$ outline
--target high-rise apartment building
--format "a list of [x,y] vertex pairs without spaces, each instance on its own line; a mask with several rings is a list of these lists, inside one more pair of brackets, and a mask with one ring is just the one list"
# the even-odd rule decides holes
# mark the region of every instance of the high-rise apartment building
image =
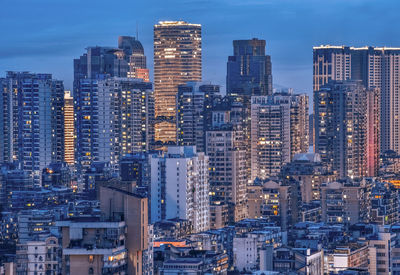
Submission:
[[150,156],[151,175],[151,222],[153,223],[161,220],[177,218],[188,220],[192,224],[194,232],[201,232],[209,229],[209,193],[208,170],[208,158],[204,153],[200,152],[196,153],[196,148],[193,146],[169,146],[168,151],[161,155],[154,155]]
[[294,95],[287,93],[283,94],[277,94],[270,96],[253,96],[251,104],[251,181],[258,177],[262,179],[278,175],[283,165],[290,162],[294,155],[300,153],[304,153],[308,151],[308,98],[306,95]]
[[236,110],[243,132],[246,151],[246,163],[247,177],[250,177],[251,165],[250,161],[251,157],[251,132],[251,106],[251,96],[260,96],[271,95],[273,91],[272,80],[272,72],[271,57],[265,54],[265,50],[266,44],[265,40],[260,40],[255,38],[250,40],[233,40],[233,55],[228,57],[226,85],[227,85],[227,94],[233,102],[242,106]]
[[398,65],[400,61],[400,48],[372,47],[364,47],[360,48],[341,46],[325,46],[314,47],[314,92],[319,90],[325,84],[332,80],[361,80],[363,85],[367,88],[379,88],[381,104],[380,113],[381,118],[380,125],[381,136],[380,145],[380,149],[382,153],[388,150],[393,150],[398,153],[400,152],[400,121],[399,117],[400,111],[398,95],[400,91],[399,84],[400,78],[398,77],[399,71]]
[[271,57],[265,54],[266,41],[254,38],[250,40],[233,40],[233,56],[229,56],[227,66],[227,93],[234,95],[245,95],[249,96],[258,95],[272,95],[272,74]]
[[211,126],[211,115],[214,104],[220,97],[219,90],[219,86],[210,84],[187,83],[187,84],[178,86],[177,105],[177,141],[179,146],[196,146],[196,150],[199,152],[205,152],[205,133]]
[[80,85],[75,96],[76,125],[77,136],[76,145],[77,151],[76,159],[81,168],[88,168],[94,162],[109,162],[114,169],[118,169],[117,165],[120,158],[127,154],[137,153],[149,150],[152,143],[153,137],[154,101],[151,83],[136,79],[112,77],[104,77],[102,80],[99,76],[97,79],[81,79],[79,82]]
[[322,46],[318,47],[314,47],[313,50],[314,51],[313,58],[313,90],[316,91],[320,90],[321,87],[326,84],[332,80],[343,81],[351,79],[351,52],[349,47],[339,46]]
[[6,78],[0,80],[3,84],[3,89],[0,95],[0,100],[2,108],[0,119],[0,130],[1,134],[0,149],[2,162],[10,162],[17,161],[21,163],[21,168],[33,175],[36,184],[39,184],[41,179],[41,170],[51,163],[63,161],[64,155],[64,116],[63,112],[64,100],[64,89],[63,82],[52,78],[51,74],[36,74],[25,72],[8,72]]
[[379,109],[379,92],[375,89],[366,90],[360,81],[337,82],[333,81],[323,86],[319,91],[315,91],[314,96],[315,100],[314,104],[315,108],[315,151],[320,154],[322,161],[328,165],[328,171],[332,172],[341,178],[349,177],[352,178],[360,178],[366,176],[376,176],[378,169],[379,153],[379,113],[375,111]]
[[75,139],[74,116],[74,103],[73,98],[70,91],[65,91],[64,98],[64,105],[63,109],[64,119],[64,161],[70,165],[75,165]]
[[176,98],[178,91],[178,86],[187,82],[200,82],[202,78],[201,25],[188,23],[183,21],[162,21],[154,26],[154,74],[155,96],[155,114],[156,118],[155,133],[155,139],[160,145],[169,143],[175,144],[177,140],[176,123]]
[[147,69],[146,61],[146,57],[144,54],[144,49],[142,45],[139,40],[134,37],[128,36],[120,36],[118,40],[118,48],[123,50],[125,54],[125,59],[128,63],[128,67],[127,78],[135,78],[142,79],[146,82],[149,82],[149,69]]
[[[305,94],[297,94],[289,93],[290,97],[290,120],[291,142],[291,161],[296,154],[305,153],[309,151],[309,97]],[[280,95],[284,98],[288,94],[283,93],[281,94],[275,94],[276,97]]]
[[[243,141],[243,133],[240,128],[228,123],[218,126],[214,126],[206,132],[206,153],[209,159],[210,202],[212,206],[219,205],[227,205],[228,209],[228,217],[227,222],[234,223],[247,217],[246,200],[246,187],[247,183],[246,164],[246,153]],[[216,211],[219,210],[219,207],[212,207],[211,213],[212,217],[217,215]],[[220,115],[217,112],[212,115]]]

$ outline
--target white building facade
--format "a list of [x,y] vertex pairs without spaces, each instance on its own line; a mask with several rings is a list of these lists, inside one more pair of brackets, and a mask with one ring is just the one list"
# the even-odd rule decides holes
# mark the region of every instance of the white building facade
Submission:
[[166,219],[178,218],[188,220],[192,223],[194,232],[204,231],[209,229],[209,194],[208,171],[208,157],[203,153],[196,153],[196,146],[169,146],[168,151],[161,155],[153,155],[150,157],[151,175],[151,223]]

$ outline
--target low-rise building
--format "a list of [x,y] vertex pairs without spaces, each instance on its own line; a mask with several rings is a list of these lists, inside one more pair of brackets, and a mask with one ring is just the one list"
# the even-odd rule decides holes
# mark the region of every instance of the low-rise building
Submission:
[[335,248],[330,250],[325,251],[325,272],[328,274],[332,273],[336,274],[342,271],[344,271],[350,268],[357,268],[368,272],[369,260],[369,250],[368,243],[364,242],[362,243],[355,243],[341,244],[335,245]]
[[61,273],[61,269],[60,248],[56,237],[51,236],[42,240],[32,241],[28,241],[21,244],[17,244],[17,248],[16,253],[17,259],[16,270],[17,274],[38,275],[36,274],[56,275]]
[[78,221],[59,221],[55,223],[60,229],[62,236],[62,266],[63,274],[120,274],[127,274],[127,250],[125,244],[125,235],[126,225],[124,221],[118,222],[111,222],[76,220]]

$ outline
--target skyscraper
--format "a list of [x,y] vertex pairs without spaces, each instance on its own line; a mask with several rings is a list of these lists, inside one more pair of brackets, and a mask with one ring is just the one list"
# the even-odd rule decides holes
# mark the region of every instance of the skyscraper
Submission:
[[75,156],[74,158],[75,151],[74,142],[75,144],[75,139],[74,116],[74,105],[73,98],[70,91],[65,91],[64,98],[64,106],[63,110],[64,116],[64,161],[70,165],[75,165]]
[[250,142],[251,138],[251,96],[260,96],[271,95],[273,90],[272,85],[272,72],[271,57],[265,54],[265,50],[266,44],[265,40],[260,40],[255,38],[250,40],[233,40],[233,55],[228,57],[226,85],[227,85],[227,95],[234,101],[242,105],[241,109],[240,118],[241,127],[243,132],[246,151],[246,163],[247,177],[250,177],[251,163],[250,165],[251,155],[250,150],[251,146]]
[[313,90],[318,91],[321,87],[327,83],[332,80],[343,81],[351,79],[351,52],[349,47],[343,46],[330,46],[329,45],[325,46],[313,47]]
[[[290,94],[290,124],[291,130],[291,161],[296,154],[308,152],[309,148],[309,97],[305,94]],[[281,95],[286,96],[284,93]],[[276,93],[275,96],[279,96]]]
[[176,125],[176,97],[178,90],[178,85],[188,82],[197,82],[202,80],[201,25],[188,23],[183,21],[162,21],[154,26],[154,74],[155,96],[155,114],[156,118],[155,133],[155,140],[160,144],[171,143],[175,144],[177,140]]
[[361,83],[367,88],[378,88],[380,93],[381,105],[380,111],[381,121],[381,132],[380,149],[382,153],[388,150],[393,150],[400,154],[400,108],[399,104],[400,98],[397,96],[400,91],[399,80],[400,82],[398,65],[400,61],[400,48],[372,47],[364,47],[360,48],[341,46],[326,46],[313,47],[314,53],[314,92],[319,90],[325,84],[332,80],[361,80]]
[[[212,206],[217,205],[227,205],[228,209],[228,217],[227,221],[231,223],[239,221],[247,217],[246,200],[247,173],[246,172],[246,151],[244,150],[243,133],[239,127],[236,127],[229,123],[214,126],[205,133],[206,137],[206,153],[209,159],[210,202]],[[212,212],[219,208],[211,207],[211,215],[217,215]],[[218,112],[213,114],[218,115]]]
[[343,178],[347,177],[354,178],[360,178],[366,176],[376,176],[378,164],[378,152],[379,114],[375,111],[379,109],[379,92],[375,89],[365,89],[360,81],[346,81],[344,82],[334,81],[323,86],[320,90],[315,92],[315,140],[314,144],[316,152],[320,154],[322,160],[328,167],[329,171],[335,173],[338,177]]
[[196,150],[199,152],[205,152],[205,139],[206,141],[205,133],[211,126],[211,118],[212,108],[216,101],[220,99],[219,88],[217,85],[193,83],[188,83],[187,85],[178,85],[177,106],[177,141],[179,146],[196,146]]
[[196,148],[193,146],[169,146],[168,151],[161,155],[154,155],[150,156],[151,175],[151,222],[153,223],[161,220],[177,218],[187,220],[192,224],[194,232],[201,232],[209,229],[209,193],[208,170],[208,157],[203,153],[196,153]]
[[285,103],[278,102],[273,96],[252,96],[251,113],[251,178],[252,182],[256,178],[265,179],[269,177],[278,175],[283,165],[290,162],[291,155],[290,148],[290,103],[287,99]]
[[291,161],[295,154],[308,152],[308,117],[308,96],[304,94],[278,93],[270,96],[253,96],[251,104],[251,181],[257,177],[264,179],[269,177],[278,175],[283,165]]
[[233,45],[234,49],[233,56],[229,56],[227,66],[227,93],[231,94],[252,96],[253,95],[268,95],[272,94],[272,74],[271,57],[265,54],[266,41],[254,38],[250,40],[234,40]]
[[81,79],[78,89],[79,93],[75,97],[76,118],[77,124],[76,128],[77,134],[76,146],[77,150],[77,154],[76,159],[81,168],[89,168],[93,162],[110,162],[113,169],[118,170],[118,162],[121,157],[127,154],[137,153],[149,150],[152,143],[153,137],[154,102],[152,88],[152,84],[138,79],[111,77],[104,77],[102,80],[99,76],[97,79]]
[[128,63],[125,58],[125,54],[124,50],[116,48],[110,47],[101,47],[97,46],[95,47],[88,47],[86,53],[85,53],[77,59],[74,59],[74,96],[76,96],[76,90],[79,86],[79,81],[82,79],[96,79],[98,75],[107,75],[113,77],[127,77],[129,69]]
[[108,47],[88,47],[86,53],[79,58],[74,60],[74,90],[76,126],[76,160],[80,167],[86,169],[94,162],[110,162],[113,169],[118,169],[118,159],[124,155],[149,150],[154,138],[153,122],[154,116],[154,99],[152,89],[152,84],[148,82],[148,72],[146,77],[138,77],[139,69],[147,70],[143,47],[140,42],[133,37],[123,36],[118,39],[118,48]]
[[21,168],[32,175],[36,185],[40,185],[42,169],[53,162],[63,161],[64,153],[64,120],[63,116],[64,94],[64,89],[63,82],[52,78],[51,74],[36,74],[25,72],[8,72],[6,78],[0,80],[3,84],[3,90],[0,96],[0,100],[2,108],[0,119],[0,125],[2,138],[0,142],[0,149],[2,157],[1,162],[11,162],[16,161],[21,163]]
[[146,61],[146,57],[144,54],[144,49],[142,45],[139,40],[134,37],[128,36],[120,36],[118,40],[118,48],[123,50],[125,54],[125,59],[128,63],[128,67],[127,78],[137,78],[142,79],[147,82],[149,82],[149,69],[147,69]]

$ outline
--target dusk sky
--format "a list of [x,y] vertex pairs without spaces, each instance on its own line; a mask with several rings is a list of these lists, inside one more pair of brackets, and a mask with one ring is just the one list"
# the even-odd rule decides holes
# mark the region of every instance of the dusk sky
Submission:
[[288,0],[149,0],[136,1],[67,0],[1,0],[0,30],[0,76],[4,76],[6,70],[13,70],[52,73],[56,78],[64,80],[66,89],[72,89],[73,59],[82,55],[86,46],[117,46],[118,35],[136,35],[136,23],[139,30],[139,40],[143,43],[148,60],[148,66],[152,69],[152,59],[153,25],[161,20],[184,20],[189,22],[202,24],[203,48],[203,80],[208,81],[225,86],[226,64],[227,58],[232,52],[232,40],[257,38],[267,40],[267,53],[272,56],[273,76],[274,84],[293,88],[299,92],[310,92],[312,88],[312,46],[323,44],[342,44],[360,46],[368,45],[379,46],[400,46],[400,24],[399,19],[400,1],[336,0],[325,1],[319,0],[292,1]]

